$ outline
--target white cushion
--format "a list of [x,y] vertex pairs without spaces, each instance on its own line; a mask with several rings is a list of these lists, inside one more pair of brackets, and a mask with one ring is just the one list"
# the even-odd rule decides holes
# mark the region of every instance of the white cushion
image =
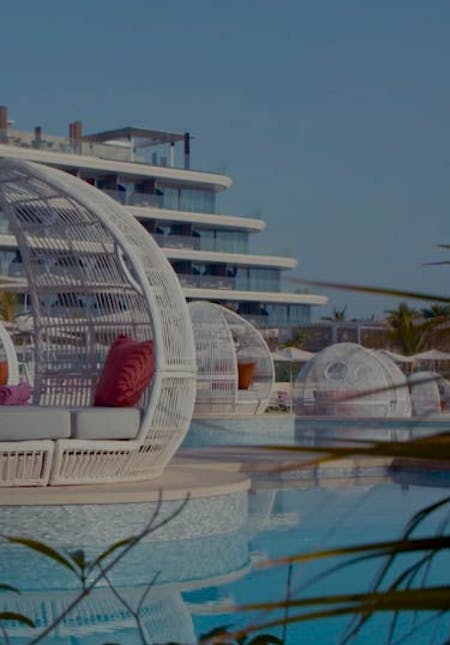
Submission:
[[139,408],[104,407],[100,407],[79,408],[71,410],[72,428],[71,437],[75,439],[98,440],[135,439],[140,427],[141,413]]
[[16,441],[58,439],[66,438],[70,437],[71,431],[71,420],[69,410],[61,408],[29,405],[17,405],[13,406],[3,405],[0,408],[0,441]]

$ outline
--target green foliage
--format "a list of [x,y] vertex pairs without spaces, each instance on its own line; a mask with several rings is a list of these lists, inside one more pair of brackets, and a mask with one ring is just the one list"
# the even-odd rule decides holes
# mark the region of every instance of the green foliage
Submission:
[[9,292],[0,292],[0,318],[7,322],[13,322],[15,318],[18,302],[18,298],[17,294]]
[[40,541],[29,538],[6,536],[7,541],[13,544],[19,544],[24,546],[31,550],[35,551],[48,558],[53,560],[71,571],[77,576],[77,570],[76,568],[69,558],[65,557],[54,548]]
[[427,308],[422,308],[421,312],[425,319],[434,319],[439,318],[442,322],[450,318],[450,305],[434,304]]
[[396,310],[388,310],[388,315],[386,322],[388,328],[387,337],[404,355],[412,355],[419,352],[423,347],[428,333],[430,329],[430,322],[419,322],[419,312],[411,308],[405,303],[401,303]]
[[5,611],[0,613],[0,621],[15,621],[21,624],[26,625],[30,627],[36,627],[31,619],[24,615],[16,612],[11,612]]
[[4,584],[0,584],[0,592],[11,592],[15,593],[20,594],[20,591],[16,588],[10,585]]
[[294,331],[292,336],[288,342],[284,343],[283,347],[295,347],[299,349],[303,349],[305,344],[310,336],[310,331],[306,329],[299,327]]
[[333,312],[332,316],[321,317],[321,320],[329,321],[334,322],[342,322],[346,320],[346,315],[347,305],[345,305],[342,309],[338,309],[335,307],[333,308]]

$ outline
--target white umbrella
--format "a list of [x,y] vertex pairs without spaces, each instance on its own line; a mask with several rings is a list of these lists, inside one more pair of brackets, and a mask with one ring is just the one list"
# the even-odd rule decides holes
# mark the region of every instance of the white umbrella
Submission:
[[276,352],[271,352],[272,360],[275,362],[283,362],[290,363],[293,361],[289,358],[288,358],[279,352],[275,351]]
[[294,347],[287,347],[276,352],[272,352],[272,359],[277,362],[285,362],[290,364],[289,370],[290,376],[290,410],[292,413],[293,384],[293,363],[309,361],[315,354],[311,352]]
[[286,347],[276,352],[278,355],[283,357],[291,362],[306,362],[312,358],[315,354],[311,352],[295,347]]
[[436,372],[436,363],[440,361],[450,361],[450,353],[449,353],[434,349],[429,350],[413,355],[414,360],[422,362],[427,362],[431,363],[431,369]]
[[450,360],[450,353],[449,353],[434,349],[426,351],[416,354],[412,357],[414,360],[427,361],[441,361],[446,360],[446,361]]
[[392,360],[397,363],[412,363],[417,359],[413,356],[405,356],[389,350],[382,349],[380,350],[376,350],[380,353],[385,355]]

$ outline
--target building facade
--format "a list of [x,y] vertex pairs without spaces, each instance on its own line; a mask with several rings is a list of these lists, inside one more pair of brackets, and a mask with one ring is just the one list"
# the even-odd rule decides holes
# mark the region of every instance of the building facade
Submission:
[[[0,157],[11,157],[40,163],[61,169],[86,181],[109,195],[135,216],[158,243],[178,275],[187,300],[208,300],[230,307],[259,326],[269,328],[308,324],[311,320],[311,308],[327,303],[325,297],[307,293],[290,292],[283,284],[283,273],[296,267],[296,259],[251,253],[250,237],[265,229],[265,223],[259,219],[218,213],[217,203],[219,194],[231,186],[231,177],[216,173],[199,171],[191,168],[191,135],[128,127],[83,136],[81,121],[69,124],[69,137],[46,135],[40,126],[32,132],[19,131],[8,118],[7,108],[0,105]],[[3,280],[21,281],[22,263],[13,237],[0,213],[0,270]]]

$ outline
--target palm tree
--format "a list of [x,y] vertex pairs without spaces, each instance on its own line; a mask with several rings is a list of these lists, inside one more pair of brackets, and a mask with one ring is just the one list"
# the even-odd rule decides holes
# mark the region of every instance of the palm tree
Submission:
[[15,318],[18,301],[17,294],[9,292],[0,292],[0,318],[7,322],[13,322]]
[[290,339],[284,343],[283,347],[295,347],[300,349],[304,348],[304,346],[310,335],[310,331],[306,329],[299,327],[295,331]]
[[427,335],[427,345],[438,348],[444,351],[449,351],[450,347],[450,305],[433,304],[430,307],[421,309],[422,314],[429,327],[429,335]]
[[450,317],[450,305],[432,304],[430,307],[421,309],[421,312],[424,318],[429,319],[434,319],[438,318],[442,319],[439,322],[447,321]]
[[334,322],[342,322],[346,320],[346,315],[347,305],[345,305],[342,309],[338,309],[335,307],[333,308],[333,312],[332,316],[321,317],[321,320],[324,320]]
[[396,310],[388,310],[388,315],[386,322],[388,329],[386,336],[404,355],[411,355],[417,353],[423,348],[430,326],[429,322],[420,322],[420,315],[418,311],[410,307],[405,303],[401,303]]

